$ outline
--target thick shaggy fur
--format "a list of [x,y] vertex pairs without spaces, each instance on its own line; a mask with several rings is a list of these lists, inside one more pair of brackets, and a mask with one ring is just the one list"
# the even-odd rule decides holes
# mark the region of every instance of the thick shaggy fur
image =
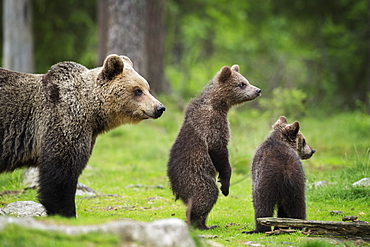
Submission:
[[77,181],[91,154],[97,136],[101,133],[126,123],[137,123],[144,119],[160,117],[165,107],[149,93],[149,83],[132,68],[132,62],[125,56],[110,55],[106,58],[103,67],[90,70],[79,64],[72,62],[65,62],[53,65],[47,74],[29,74],[0,69],[0,172],[9,172],[22,167],[38,166],[40,170],[40,187],[38,192],[39,200],[46,208],[48,215],[57,214],[68,217],[74,217],[76,213],[74,200]]
[[178,135],[175,142],[172,147],[168,164],[168,169],[167,173],[170,180],[172,190],[177,199],[181,199],[188,206],[187,213],[187,222],[195,227],[202,229],[209,229],[206,225],[206,219],[209,213],[216,202],[219,194],[216,182],[216,176],[218,172],[221,185],[221,191],[226,197],[229,193],[231,170],[228,155],[228,151],[227,146],[229,138],[229,127],[227,118],[227,114],[230,108],[234,105],[249,101],[254,99],[260,95],[261,90],[251,85],[239,72],[239,66],[235,65],[231,68],[224,66],[212,81],[208,84],[199,97],[193,99],[187,108],[184,122]]
[[287,124],[287,119],[283,116],[273,125],[273,130],[266,140],[257,148],[253,160],[251,169],[253,192],[253,201],[255,213],[256,229],[248,233],[256,233],[269,231],[270,227],[259,224],[256,219],[263,217],[272,217],[274,212],[275,207],[277,207],[277,217],[288,218],[306,219],[305,192],[305,176],[300,159],[307,159],[311,157],[315,151],[307,144],[303,135],[299,130],[300,126],[298,121],[291,124]]

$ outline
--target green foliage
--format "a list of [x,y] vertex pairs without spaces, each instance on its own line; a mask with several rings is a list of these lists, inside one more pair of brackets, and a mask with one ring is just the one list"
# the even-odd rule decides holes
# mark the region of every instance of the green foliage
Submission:
[[62,61],[76,61],[90,68],[96,67],[96,50],[97,38],[96,9],[96,1],[60,0],[55,1],[41,0],[33,0],[33,16],[35,61],[36,73],[46,73],[52,65]]
[[370,146],[365,155],[361,155],[357,154],[354,159],[354,161],[347,160],[345,159],[343,163],[347,165],[335,170],[328,176],[325,177],[329,184],[317,189],[321,193],[314,193],[310,194],[312,200],[318,201],[327,199],[331,199],[338,202],[345,201],[352,201],[356,200],[368,205],[370,208],[370,202],[368,199],[370,196],[370,189],[363,187],[356,187],[352,186],[353,183],[369,176],[370,172]]
[[329,247],[333,246],[333,243],[322,241],[308,241],[300,246],[305,247]]
[[118,237],[113,235],[107,234],[99,234],[93,233],[76,236],[71,236],[59,233],[49,232],[38,230],[28,229],[15,225],[10,225],[0,232],[1,245],[4,247],[12,246],[23,247],[35,247],[33,246],[42,247],[46,247],[53,246],[64,247],[97,246],[118,246],[119,242]]
[[[360,102],[369,109],[369,74],[368,43],[370,39],[368,29],[368,0],[329,1],[322,4],[315,1],[294,1],[290,0],[278,1],[265,1],[262,6],[259,1],[200,1],[191,0],[189,1],[170,1],[166,16],[167,20],[166,48],[167,74],[170,82],[174,84],[174,89],[186,98],[195,94],[201,85],[206,82],[224,65],[240,64],[244,75],[254,84],[261,88],[264,96],[271,97],[272,88],[292,88],[304,91],[307,95],[307,103],[328,111],[337,110],[338,106],[352,108],[358,107]],[[170,77],[176,73],[177,77]]]
[[305,105],[305,101],[307,97],[307,94],[301,90],[292,88],[292,89],[288,88],[284,88],[278,87],[273,90],[271,98],[262,97],[259,101],[260,105],[267,115],[274,116],[283,115],[287,117],[296,119],[305,114],[307,110]]

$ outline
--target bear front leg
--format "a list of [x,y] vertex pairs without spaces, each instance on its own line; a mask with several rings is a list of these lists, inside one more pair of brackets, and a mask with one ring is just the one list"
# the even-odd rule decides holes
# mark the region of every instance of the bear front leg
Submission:
[[219,181],[221,184],[221,190],[223,195],[226,196],[229,194],[230,181],[232,170],[229,161],[229,156],[228,151],[226,145],[218,150],[211,150],[210,149],[209,154],[214,165],[219,174]]
[[[54,140],[44,143],[40,159],[40,171],[38,197],[41,203],[46,209],[48,215],[60,215],[66,217],[76,217],[75,196],[78,178],[86,164],[90,155],[90,147],[91,141],[81,138],[78,139],[78,143],[71,143],[66,140],[63,142],[57,138],[52,139]],[[59,143],[67,143],[70,145],[62,145]]]
[[66,170],[62,170],[58,165],[47,164],[40,166],[40,173],[39,182],[40,186],[38,192],[38,198],[41,203],[45,208],[48,216],[55,215],[60,215],[66,217],[76,217],[75,200],[75,196],[78,178],[73,172]]

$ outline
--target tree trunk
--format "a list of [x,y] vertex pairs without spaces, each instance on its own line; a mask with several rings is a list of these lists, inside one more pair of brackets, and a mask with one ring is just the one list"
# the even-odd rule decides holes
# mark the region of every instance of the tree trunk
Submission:
[[128,56],[134,64],[135,70],[145,77],[146,77],[146,65],[145,61],[146,57],[145,40],[145,18],[146,0],[108,0],[108,30],[107,55],[114,53]]
[[163,20],[164,0],[99,0],[99,41],[99,63],[102,64],[105,57],[109,54],[115,53],[121,55],[126,55],[132,60],[135,70],[148,80],[154,93],[159,93],[169,91],[169,85],[164,76],[164,25]]
[[3,67],[9,69],[18,71],[31,73],[34,71],[33,48],[32,19],[32,7],[31,0],[3,0]]
[[99,0],[97,5],[98,21],[98,34],[99,38],[98,47],[98,57],[97,66],[101,66],[103,63],[107,55],[108,30],[108,5],[106,4],[106,0]]
[[152,89],[153,93],[165,92],[169,92],[169,83],[165,80],[164,71],[164,23],[163,19],[164,7],[164,0],[147,0],[146,13],[146,50],[147,54],[146,67],[147,68],[146,75],[149,81],[152,85]]

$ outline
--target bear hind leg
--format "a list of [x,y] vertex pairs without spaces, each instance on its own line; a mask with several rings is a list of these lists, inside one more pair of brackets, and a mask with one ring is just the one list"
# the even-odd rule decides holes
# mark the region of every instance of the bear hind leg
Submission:
[[193,197],[189,198],[187,204],[187,211],[186,213],[188,224],[198,229],[205,230],[212,229],[217,226],[213,226],[207,227],[206,222],[207,218],[214,205],[217,201],[218,197],[218,190],[217,186],[214,181],[209,181],[211,182],[207,184],[203,183],[202,186],[198,187],[198,190]]
[[259,218],[268,217],[272,217],[274,213],[274,208],[276,204],[277,199],[275,191],[268,191],[260,190],[255,188],[253,192],[253,203],[255,215],[255,222],[256,228],[252,231],[244,231],[243,233],[249,234],[256,233],[261,233],[269,231],[271,231],[271,227],[262,225],[258,223],[257,219]]

